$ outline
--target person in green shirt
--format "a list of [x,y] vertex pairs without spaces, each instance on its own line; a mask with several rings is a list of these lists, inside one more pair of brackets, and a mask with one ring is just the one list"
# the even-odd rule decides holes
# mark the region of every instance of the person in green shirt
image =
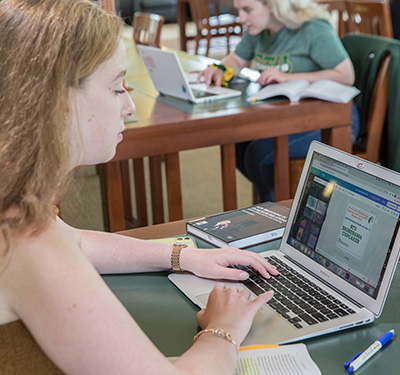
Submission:
[[[327,79],[348,85],[353,85],[355,76],[351,61],[340,40],[329,22],[330,15],[325,6],[310,0],[234,0],[234,5],[238,11],[240,21],[246,29],[235,51],[223,59],[221,68],[210,66],[200,74],[208,85],[214,83],[218,86],[223,83],[225,71],[232,69],[235,75],[252,61],[255,68],[261,72],[257,82],[261,85],[284,82],[299,79],[304,79],[311,82],[321,79]],[[259,201],[275,201],[273,165],[274,161],[273,148],[273,139],[264,139],[236,144],[236,159],[238,169],[255,184],[259,197]],[[312,140],[321,140],[321,132],[319,130],[289,136],[289,157],[304,157]],[[359,117],[355,105],[353,105],[352,128],[352,142],[357,139],[359,128]]]

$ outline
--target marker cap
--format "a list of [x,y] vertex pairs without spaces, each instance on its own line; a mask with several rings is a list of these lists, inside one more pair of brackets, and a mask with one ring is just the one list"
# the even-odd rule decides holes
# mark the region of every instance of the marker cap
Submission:
[[391,340],[394,334],[394,330],[391,330],[386,333],[380,338],[376,341],[379,341],[381,343],[382,347],[389,341]]

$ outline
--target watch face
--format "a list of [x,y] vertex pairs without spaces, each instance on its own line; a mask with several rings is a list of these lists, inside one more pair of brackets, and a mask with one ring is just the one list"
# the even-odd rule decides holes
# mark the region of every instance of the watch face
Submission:
[[183,241],[175,241],[174,245],[180,246],[184,246],[187,244]]
[[180,236],[182,237],[177,237],[175,240],[174,245],[183,246],[188,245],[188,242],[192,241],[190,240],[192,239],[188,236]]
[[193,248],[197,248],[197,244],[193,238],[186,234],[182,235],[180,235],[172,237],[158,239],[154,239],[150,240],[150,241],[158,243],[161,243],[169,245],[174,245],[182,247],[187,246]]

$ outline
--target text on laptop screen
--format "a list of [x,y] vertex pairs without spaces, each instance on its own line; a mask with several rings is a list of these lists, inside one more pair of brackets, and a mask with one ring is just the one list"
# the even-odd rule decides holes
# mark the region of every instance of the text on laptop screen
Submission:
[[[400,187],[382,179],[371,175],[363,171],[332,159],[315,151],[305,182],[301,197],[288,238],[287,243],[293,247],[373,298],[377,296],[397,231],[399,227],[400,203]],[[380,248],[382,252],[376,252],[376,248]]]

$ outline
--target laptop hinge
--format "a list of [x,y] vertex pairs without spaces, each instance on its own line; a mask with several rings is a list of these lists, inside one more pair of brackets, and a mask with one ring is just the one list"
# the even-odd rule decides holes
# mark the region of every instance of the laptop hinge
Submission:
[[308,274],[309,274],[319,281],[321,282],[329,288],[333,290],[340,295],[351,302],[359,308],[363,308],[365,306],[363,306],[358,302],[353,299],[344,293],[340,290],[329,284],[323,279],[318,275],[312,272],[308,269],[295,260],[289,256],[285,254],[283,256],[289,260]]

